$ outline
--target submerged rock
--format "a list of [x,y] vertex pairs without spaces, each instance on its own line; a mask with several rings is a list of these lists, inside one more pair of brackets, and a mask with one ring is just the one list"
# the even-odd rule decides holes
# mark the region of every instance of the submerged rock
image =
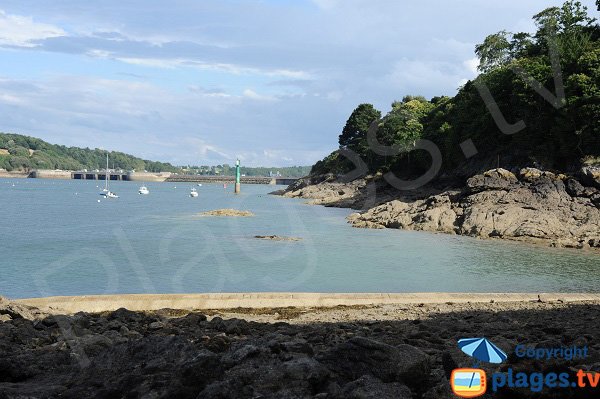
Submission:
[[276,241],[299,241],[303,240],[301,238],[293,237],[289,237],[274,235],[255,235],[254,238],[258,239]]
[[220,216],[241,217],[251,217],[255,215],[252,212],[248,211],[244,211],[232,209],[216,209],[218,210],[213,210],[200,213],[199,215],[202,216]]

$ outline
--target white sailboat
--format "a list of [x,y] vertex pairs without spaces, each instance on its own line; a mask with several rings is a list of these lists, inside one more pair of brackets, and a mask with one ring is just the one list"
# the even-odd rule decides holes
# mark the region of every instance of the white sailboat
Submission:
[[194,198],[199,196],[197,195],[199,195],[196,189],[194,188],[192,188],[190,192],[190,197]]
[[100,195],[105,197],[106,198],[115,199],[120,197],[114,193],[110,191],[109,186],[110,177],[109,166],[108,153],[107,151],[106,161],[106,165],[105,184],[105,188],[99,193]]

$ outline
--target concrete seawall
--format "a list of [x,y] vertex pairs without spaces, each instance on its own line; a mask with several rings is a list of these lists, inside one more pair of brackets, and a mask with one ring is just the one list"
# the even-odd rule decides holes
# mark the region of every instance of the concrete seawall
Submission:
[[29,176],[33,178],[48,179],[71,179],[71,171],[46,170],[36,170],[31,172]]
[[127,175],[127,180],[131,181],[150,182],[163,182],[173,175],[169,172],[151,173],[153,172],[129,172]]
[[27,178],[29,177],[29,173],[17,173],[2,171],[0,171],[0,178]]
[[[520,302],[538,302],[538,293],[406,293],[400,294],[370,293],[349,293],[345,294],[311,293],[214,293],[210,294],[136,294],[112,295],[68,296],[22,299],[14,301],[54,312],[74,313],[79,311],[92,312],[112,311],[122,307],[136,311],[150,311],[164,308],[181,309],[218,309],[251,308],[310,307],[332,307],[337,306],[431,303],[451,303]],[[562,293],[541,293],[540,296],[543,301],[561,301],[565,302],[600,301],[600,294]]]

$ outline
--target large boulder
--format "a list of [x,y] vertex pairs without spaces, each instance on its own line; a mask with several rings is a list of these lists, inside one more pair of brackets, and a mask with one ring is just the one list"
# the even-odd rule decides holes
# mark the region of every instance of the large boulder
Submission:
[[363,214],[356,213],[349,215],[347,219],[354,227],[381,228],[387,227],[414,230],[432,231],[448,233],[454,233],[456,228],[455,223],[458,216],[453,208],[449,195],[436,195],[423,200],[411,202],[406,202],[398,200],[391,201],[371,209]]
[[517,178],[512,172],[501,168],[490,170],[482,174],[475,175],[467,180],[467,188],[473,193],[490,190],[507,190],[519,182]]

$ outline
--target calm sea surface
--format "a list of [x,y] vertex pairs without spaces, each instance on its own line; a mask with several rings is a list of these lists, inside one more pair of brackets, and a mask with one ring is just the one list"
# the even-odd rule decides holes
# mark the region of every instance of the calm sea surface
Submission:
[[[59,295],[131,293],[248,292],[283,291],[332,292],[495,292],[600,291],[600,255],[568,250],[556,250],[496,241],[484,241],[465,237],[394,230],[369,230],[352,228],[344,221],[349,210],[304,205],[303,201],[267,195],[275,186],[244,185],[240,196],[232,195],[233,186],[205,185],[198,187],[199,198],[189,198],[190,183],[147,183],[151,195],[143,196],[137,193],[139,183],[114,181],[110,187],[121,196],[116,200],[101,200],[96,181],[59,181],[28,179],[0,179],[0,295],[16,298]],[[218,208],[232,208],[252,211],[257,216],[249,218],[198,217],[197,213]],[[257,240],[253,235],[274,235],[302,237],[300,242],[277,242]]]

